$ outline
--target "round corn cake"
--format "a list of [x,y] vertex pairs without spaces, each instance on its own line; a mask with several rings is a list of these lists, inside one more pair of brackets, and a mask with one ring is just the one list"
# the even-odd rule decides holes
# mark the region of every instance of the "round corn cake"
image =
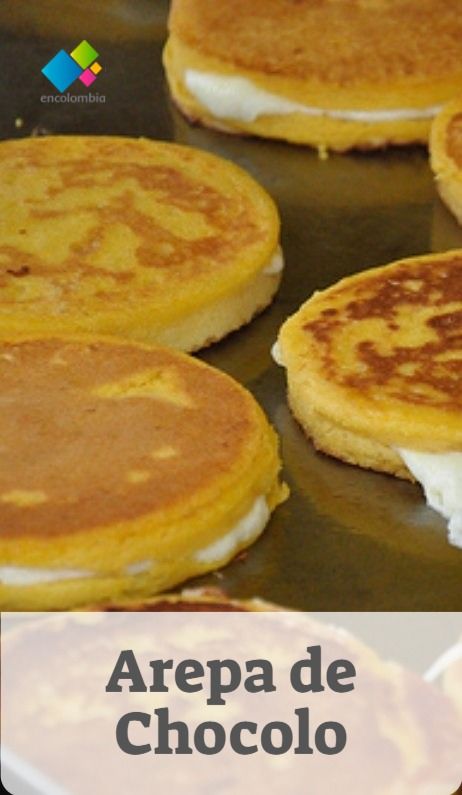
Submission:
[[349,462],[409,478],[410,472],[398,452],[399,448],[438,454],[462,451],[462,250],[411,258],[348,277],[328,289],[314,294],[281,328],[275,354],[287,369],[289,399],[293,412],[319,449]]
[[441,197],[460,223],[462,224],[462,99],[459,97],[446,105],[436,118],[432,126],[430,141],[430,160],[432,169],[435,175],[437,187]]
[[163,57],[173,99],[187,116],[206,125],[236,133],[247,133],[342,151],[354,148],[372,148],[392,144],[427,142],[432,119],[441,105],[462,90],[462,20],[458,0],[450,0],[442,5],[438,0],[258,0],[250,3],[245,0],[215,0],[174,0],[170,18],[170,36]]
[[163,142],[119,137],[67,136],[0,142],[0,337],[25,330],[35,333],[92,333],[121,336],[143,342],[153,342],[188,351],[199,349],[245,324],[270,302],[281,280],[282,258],[279,246],[279,220],[277,210],[267,193],[245,172],[229,162],[198,150]]
[[108,339],[41,337],[4,341],[0,347],[1,436],[3,453],[0,465],[0,606],[4,609],[57,609],[126,597],[155,594],[191,577],[222,566],[261,534],[274,507],[286,497],[286,488],[278,482],[279,462],[276,437],[254,398],[231,378],[197,360],[167,349]]

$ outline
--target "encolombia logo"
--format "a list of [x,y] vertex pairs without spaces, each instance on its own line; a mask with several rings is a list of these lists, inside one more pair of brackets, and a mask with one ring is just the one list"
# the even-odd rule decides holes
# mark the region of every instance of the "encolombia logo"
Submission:
[[98,60],[99,54],[88,41],[84,40],[69,54],[62,49],[41,69],[42,73],[47,79],[60,93],[58,94],[41,95],[40,102],[45,103],[64,103],[93,104],[106,102],[106,95],[97,93],[73,94],[67,90],[77,80],[88,89],[95,81],[103,69]]
[[86,94],[70,94],[68,91],[67,94],[47,95],[41,95],[40,101],[43,103],[77,103],[81,104],[104,103],[106,102],[106,96],[103,94],[94,94],[90,93]]

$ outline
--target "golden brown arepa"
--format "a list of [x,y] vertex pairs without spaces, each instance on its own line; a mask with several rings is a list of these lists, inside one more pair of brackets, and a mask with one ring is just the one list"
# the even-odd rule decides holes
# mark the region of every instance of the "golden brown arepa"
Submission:
[[0,606],[4,609],[46,610],[157,593],[189,578],[222,566],[261,534],[274,507],[286,497],[286,488],[278,483],[279,462],[276,437],[254,398],[228,376],[186,355],[162,348],[99,338],[45,338],[6,340],[0,347],[1,436],[3,453],[0,465]]
[[430,150],[431,166],[435,175],[437,187],[442,199],[462,225],[462,100],[460,96],[446,105],[433,122],[430,140]]
[[450,0],[443,4],[436,0],[241,0],[173,0],[170,21],[170,36],[163,56],[173,100],[190,119],[230,132],[251,134],[342,151],[354,148],[373,148],[392,144],[427,143],[432,118],[441,106],[462,90],[462,19],[458,0]]
[[287,369],[289,403],[295,415],[318,449],[348,462],[405,478],[415,478],[423,484],[429,504],[449,520],[450,541],[462,544],[462,250],[412,258],[350,276],[328,289],[314,294],[282,327],[274,355]]
[[202,347],[245,324],[271,301],[281,279],[282,259],[278,244],[280,219],[269,195],[239,167],[205,152],[158,141],[117,137],[67,136],[3,142],[0,147],[0,337],[26,329],[34,333],[90,332],[122,336],[144,342],[154,342],[189,351]]

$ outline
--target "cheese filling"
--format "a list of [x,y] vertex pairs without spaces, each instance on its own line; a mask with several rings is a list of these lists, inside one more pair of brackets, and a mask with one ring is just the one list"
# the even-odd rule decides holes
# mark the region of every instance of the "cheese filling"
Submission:
[[214,117],[248,123],[253,122],[263,115],[284,115],[299,113],[314,117],[320,117],[357,122],[374,123],[402,120],[432,119],[441,109],[441,104],[422,108],[405,108],[374,110],[323,108],[301,104],[277,95],[260,88],[246,78],[214,74],[187,68],[184,73],[184,81],[188,90],[202,106],[206,108]]
[[453,545],[462,548],[462,452],[436,453],[428,453],[399,449],[398,451],[410,471],[422,486],[428,505],[443,516],[448,522],[448,540]]
[[282,350],[279,342],[277,340],[273,345],[271,349],[271,355],[275,363],[281,367],[285,367],[283,357]]
[[[208,564],[218,563],[226,557],[231,557],[243,544],[252,542],[260,535],[269,519],[270,513],[265,497],[261,496],[257,498],[249,512],[229,531],[224,536],[205,548],[194,553],[193,558],[195,562]],[[29,586],[61,581],[104,576],[103,574],[87,569],[44,568],[13,566],[0,566],[0,584],[11,586]],[[127,565],[118,576],[134,576],[148,571],[156,564],[156,560],[144,560]]]
[[[395,451],[400,455],[408,469],[423,488],[427,503],[431,508],[441,514],[448,521],[448,539],[451,544],[462,549],[462,452],[434,453],[424,453],[400,448]],[[277,364],[284,367],[283,357],[280,345],[276,340],[271,350],[272,357]]]
[[232,531],[216,541],[204,549],[195,553],[194,559],[201,563],[218,563],[224,558],[229,556],[240,546],[244,543],[250,543],[260,535],[269,519],[270,513],[265,497],[258,497],[248,514],[243,517],[235,526]]
[[263,270],[263,273],[267,275],[275,275],[280,273],[283,271],[284,265],[283,253],[281,248],[279,245],[271,258],[269,262]]
[[14,566],[0,566],[0,583],[4,585],[15,586],[27,586],[63,580],[70,580],[74,579],[87,578],[92,576],[92,572],[84,569],[57,569]]

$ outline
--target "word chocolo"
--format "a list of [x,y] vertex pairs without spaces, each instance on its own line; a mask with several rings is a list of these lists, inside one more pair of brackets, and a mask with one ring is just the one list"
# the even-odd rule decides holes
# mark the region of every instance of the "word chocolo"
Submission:
[[[313,754],[315,749],[321,754],[332,755],[340,753],[346,747],[347,735],[345,727],[337,721],[325,721],[315,728],[311,726],[310,707],[295,708],[296,724],[293,730],[287,722],[271,721],[260,728],[254,721],[244,720],[237,723],[227,732],[223,725],[216,721],[206,721],[198,725],[192,733],[184,721],[170,721],[168,707],[154,709],[152,713],[136,711],[127,713],[120,718],[116,727],[116,740],[121,750],[130,755],[139,755],[151,752],[155,754],[192,754],[193,750],[206,755],[221,753],[228,741],[231,750],[240,755],[250,755],[260,750],[273,755],[283,754],[292,749],[294,754]],[[242,686],[249,694],[270,693],[276,691],[272,663],[265,658],[246,661],[244,674],[237,660],[229,659],[208,661],[205,666],[196,659],[181,660],[175,667],[173,660],[153,660],[148,663],[151,668],[149,686],[145,682],[133,650],[124,650],[120,654],[106,688],[109,693],[123,692],[122,679],[130,692],[148,692],[166,693],[175,688],[183,693],[191,694],[206,691],[206,705],[217,706],[226,705],[226,697]],[[295,662],[290,670],[290,685],[297,694],[320,693],[327,689],[336,693],[343,694],[354,690],[355,667],[351,661],[343,659],[335,660],[328,665],[323,678],[321,646],[306,647],[309,657]],[[140,734],[140,727],[152,731],[155,722],[156,745],[149,742],[134,742],[131,733]],[[175,747],[170,746],[173,736],[176,740]]]

